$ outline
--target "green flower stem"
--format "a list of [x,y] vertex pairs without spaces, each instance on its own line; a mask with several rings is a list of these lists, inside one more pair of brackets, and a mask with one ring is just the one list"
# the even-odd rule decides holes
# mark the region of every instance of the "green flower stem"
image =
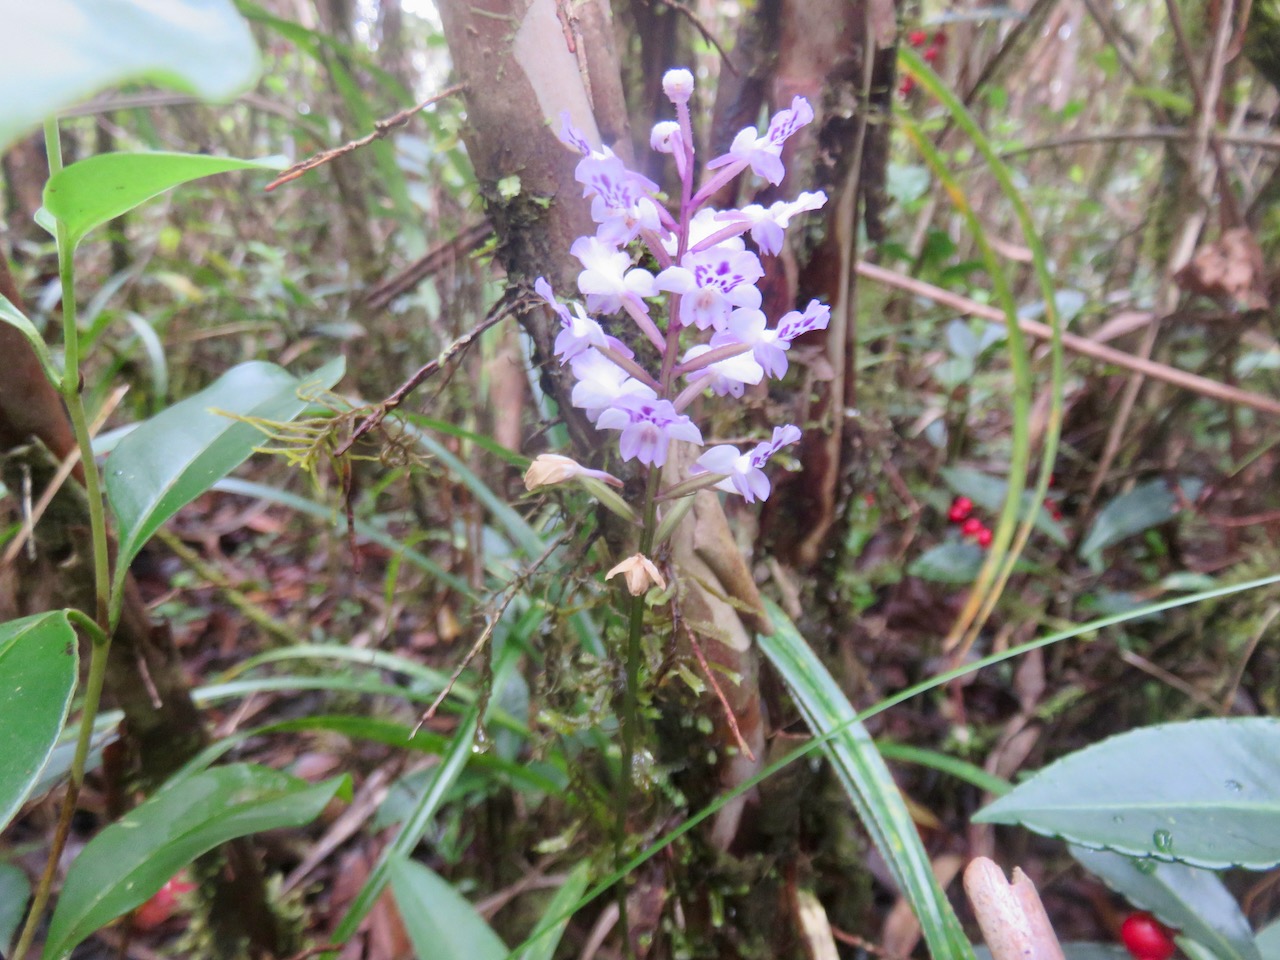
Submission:
[[[105,678],[108,653],[114,626],[111,616],[111,575],[105,511],[99,476],[92,449],[92,441],[81,393],[81,378],[76,303],[74,287],[74,250],[64,221],[54,221],[62,294],[64,364],[60,389],[79,448],[89,512],[95,595],[95,615],[89,628],[89,618],[77,611],[70,618],[93,637],[79,732],[68,783],[48,857],[14,954],[15,960],[20,960],[29,948],[49,900],[56,869],[65,848],[81,788]],[[49,119],[43,127],[51,179],[63,169],[57,119]]]
[[[639,668],[642,655],[642,641],[645,599],[643,595],[629,597],[628,609],[629,625],[625,662],[625,684],[621,736],[621,757],[620,774],[617,788],[615,838],[615,857],[621,863],[626,847],[628,814],[633,793],[635,747],[639,724]],[[657,496],[662,470],[657,466],[651,466],[647,477],[639,552],[646,557],[652,552],[657,526]],[[631,952],[625,884],[620,884],[618,890],[619,919],[625,955],[631,957]]]

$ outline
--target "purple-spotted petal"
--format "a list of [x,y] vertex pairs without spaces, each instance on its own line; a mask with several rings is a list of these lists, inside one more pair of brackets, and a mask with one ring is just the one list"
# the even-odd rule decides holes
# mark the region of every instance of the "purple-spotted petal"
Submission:
[[596,426],[601,429],[616,429],[620,431],[619,448],[624,460],[637,459],[646,465],[663,466],[666,461],[671,440],[681,440],[701,445],[702,437],[698,428],[688,417],[677,412],[670,401],[623,396],[602,412]]
[[784,315],[778,323],[778,338],[789,342],[806,333],[827,328],[830,318],[830,307],[815,299],[810,301],[803,313],[792,311]]

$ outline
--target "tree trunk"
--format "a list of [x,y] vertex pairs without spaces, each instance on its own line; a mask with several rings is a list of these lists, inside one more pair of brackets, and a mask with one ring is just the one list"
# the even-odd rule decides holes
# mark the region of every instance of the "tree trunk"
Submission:
[[[577,157],[557,140],[561,111],[595,144],[607,130],[606,143],[627,142],[617,118],[625,116],[608,6],[599,0],[573,5],[574,19],[559,20],[557,13],[566,7],[551,0],[443,0],[439,9],[459,80],[466,84],[468,125],[463,134],[498,241],[498,256],[514,289],[527,290],[537,276],[545,276],[562,292],[575,287],[577,268],[567,252],[576,238],[596,232],[574,173]],[[757,681],[758,667],[752,635],[766,626],[758,593],[716,496],[704,493],[671,544],[673,566],[682,574],[681,618],[696,632],[726,694],[758,758],[763,756],[764,720]],[[543,386],[565,416],[578,459],[598,465],[605,438],[569,402],[572,383],[569,370],[554,360],[552,347],[558,326],[545,308],[534,307],[519,317],[534,343]],[[701,788],[685,792],[705,798],[743,781],[760,766],[739,756],[727,725],[722,724],[713,743],[701,742],[700,757],[713,750],[722,761],[709,769],[700,766]],[[705,853],[692,855],[695,862],[718,863],[737,832],[743,808],[733,804],[698,842]],[[689,882],[685,914],[708,916],[706,877]],[[686,751],[687,743],[658,744],[654,753]],[[680,884],[678,876],[653,880],[661,889]],[[721,707],[711,700],[698,706],[719,716]],[[511,177],[519,177],[519,194],[511,195]],[[724,677],[741,677],[736,686]]]

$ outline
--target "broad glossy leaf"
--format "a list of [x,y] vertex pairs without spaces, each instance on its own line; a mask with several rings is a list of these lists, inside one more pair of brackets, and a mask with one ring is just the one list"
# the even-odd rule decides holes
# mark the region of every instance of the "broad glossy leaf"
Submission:
[[0,863],[0,951],[7,956],[14,936],[24,915],[31,892],[30,884],[24,871],[19,867],[10,863]]
[[1151,861],[1140,862],[1119,854],[1071,846],[1071,854],[1084,866],[1135,905],[1154,913],[1162,922],[1198,942],[1220,960],[1261,960],[1249,923],[1232,895],[1214,872],[1177,863],[1158,863],[1153,870],[1142,869]]
[[43,199],[45,209],[65,223],[73,249],[88,232],[160,194],[184,183],[221,173],[244,169],[275,170],[282,166],[278,160],[249,160],[205,155],[163,152],[119,152],[98,154],[66,167],[45,184]]
[[231,839],[271,829],[302,826],[315,818],[346,783],[345,777],[314,785],[266,767],[239,764],[205,770],[168,784],[149,799],[92,839],[71,865],[51,921],[43,959],[54,960],[67,956],[76,945],[103,925],[147,900],[171,877],[198,856]]
[[946,896],[935,879],[930,860],[897,785],[864,725],[857,721],[857,713],[834,680],[786,615],[774,605],[766,602],[775,633],[757,640],[762,650],[778,670],[812,731],[821,735],[840,727],[841,732],[823,745],[823,751],[830,760],[863,823],[899,887],[916,914],[933,957],[972,958],[972,948]]
[[184,91],[209,100],[227,100],[254,84],[259,70],[258,53],[250,31],[229,0],[42,0],[5,5],[5,54],[0,59],[0,151],[58,111],[77,104],[103,89],[137,79]]
[[[1179,510],[1179,497],[1165,480],[1161,479],[1146,482],[1111,500],[1097,515],[1079,549],[1079,557],[1086,559],[1095,556],[1105,549],[1127,538],[1152,528],[1173,518]],[[1193,500],[1200,486],[1187,481],[1180,496]]]
[[1087,847],[1217,869],[1237,865],[1261,870],[1280,863],[1280,720],[1269,718],[1226,718],[1155,725],[1115,736],[1057,761],[981,811],[974,819],[980,822],[1020,824],[1036,832],[1061,837]]
[[55,611],[0,624],[0,830],[5,826],[30,792],[55,745],[66,718],[78,674],[77,638],[63,611]]
[[301,381],[274,364],[255,361],[236,366],[209,387],[146,421],[120,440],[106,463],[106,491],[120,528],[120,568],[125,569],[141,547],[167,519],[248,458],[255,448],[264,443],[264,435],[255,427],[225,414],[279,422],[289,421],[301,414],[309,402],[301,397],[331,387],[343,375],[343,360],[338,358]]
[[436,960],[504,960],[508,955],[507,948],[471,904],[440,876],[420,863],[398,857],[389,864],[391,886],[407,932],[418,957]]
[[[1064,960],[1131,960],[1131,956],[1125,948],[1117,944],[1080,941],[1069,941],[1061,944]],[[979,944],[974,947],[977,960],[992,960],[992,955],[987,945]]]
[[1258,932],[1256,938],[1256,943],[1263,960],[1280,960],[1280,920],[1275,920]]

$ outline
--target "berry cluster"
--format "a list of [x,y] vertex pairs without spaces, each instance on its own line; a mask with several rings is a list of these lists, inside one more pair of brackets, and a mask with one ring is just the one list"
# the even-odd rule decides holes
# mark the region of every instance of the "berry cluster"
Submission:
[[957,496],[953,500],[948,512],[948,519],[951,524],[960,524],[961,534],[967,539],[971,539],[984,549],[990,545],[993,537],[992,532],[979,517],[973,515],[974,505],[970,498],[963,496]]
[[1135,960],[1168,960],[1176,951],[1171,931],[1161,923],[1149,912],[1133,912],[1125,919],[1121,927],[1121,938],[1126,948]]
[[[917,49],[923,48],[922,58],[928,63],[936,66],[947,43],[947,36],[942,30],[936,31],[931,37],[926,31],[917,29],[907,33],[907,41],[910,46]],[[910,94],[914,88],[915,83],[914,78],[909,76],[903,78],[899,89],[900,95],[904,97]]]

